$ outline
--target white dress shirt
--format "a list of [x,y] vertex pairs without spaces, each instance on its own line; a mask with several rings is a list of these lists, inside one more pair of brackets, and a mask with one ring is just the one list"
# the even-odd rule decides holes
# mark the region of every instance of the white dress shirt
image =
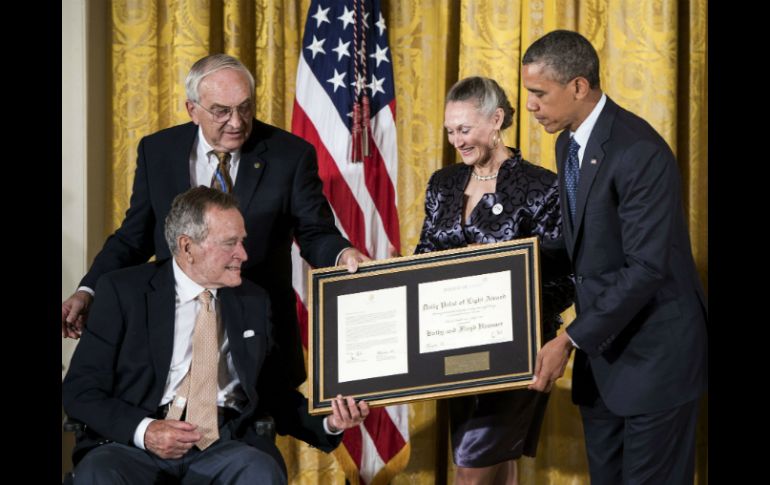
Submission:
[[602,110],[606,103],[607,96],[603,92],[601,97],[592,111],[581,124],[575,132],[570,132],[570,136],[573,137],[580,147],[578,152],[579,166],[582,167],[582,162],[586,147],[588,141],[598,118]]

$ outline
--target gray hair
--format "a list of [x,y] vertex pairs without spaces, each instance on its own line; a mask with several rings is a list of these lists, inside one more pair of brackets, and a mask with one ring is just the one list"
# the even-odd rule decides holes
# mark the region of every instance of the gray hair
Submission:
[[460,80],[452,86],[447,95],[445,104],[452,102],[472,101],[479,110],[484,116],[491,117],[498,107],[503,110],[504,116],[501,129],[505,129],[511,126],[513,117],[515,110],[511,105],[504,91],[495,80],[485,77],[475,76]]
[[186,78],[185,82],[186,94],[188,99],[197,103],[200,101],[199,86],[204,77],[223,69],[233,69],[242,72],[248,79],[252,96],[255,91],[255,81],[253,76],[247,68],[237,59],[231,56],[219,53],[210,55],[200,59],[195,62]]
[[563,85],[577,77],[583,77],[588,80],[591,89],[600,89],[599,68],[599,60],[596,50],[586,38],[577,32],[565,30],[555,30],[545,35],[533,43],[524,54],[522,61],[522,65],[541,63],[552,71],[555,80]]
[[165,220],[164,235],[172,255],[176,255],[179,249],[177,245],[178,238],[182,235],[187,235],[196,243],[202,242],[208,234],[208,226],[205,219],[205,215],[210,206],[225,210],[233,208],[238,209],[238,200],[232,195],[210,187],[200,186],[191,189],[175,197],[170,210]]

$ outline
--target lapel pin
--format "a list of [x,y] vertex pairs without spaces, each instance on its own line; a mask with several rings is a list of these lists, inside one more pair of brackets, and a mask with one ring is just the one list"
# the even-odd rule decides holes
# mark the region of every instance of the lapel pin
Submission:
[[254,330],[250,329],[243,331],[243,338],[249,338],[254,336],[255,334]]
[[255,162],[253,166],[255,167],[253,168],[259,169],[261,166],[261,162]]
[[592,158],[590,162],[591,165],[596,165],[598,161],[596,158]]

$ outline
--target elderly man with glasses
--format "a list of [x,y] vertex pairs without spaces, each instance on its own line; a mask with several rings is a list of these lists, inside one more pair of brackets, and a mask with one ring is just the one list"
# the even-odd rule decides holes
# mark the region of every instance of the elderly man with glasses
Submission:
[[199,185],[212,186],[231,193],[239,200],[249,237],[243,244],[249,257],[242,269],[243,276],[266,289],[271,299],[277,340],[287,381],[295,387],[305,380],[306,374],[291,280],[291,243],[296,238],[302,255],[311,265],[319,267],[343,264],[355,272],[358,262],[368,259],[343,238],[335,226],[333,213],[323,194],[314,148],[302,139],[278,128],[254,119],[255,84],[253,76],[240,61],[228,55],[213,54],[194,63],[186,80],[186,109],[192,121],[154,133],[142,139],[138,148],[138,157],[130,206],[121,225],[107,240],[74,294],[62,303],[62,337],[79,338],[86,320],[96,283],[100,276],[113,270],[143,263],[155,255],[158,260],[171,257],[163,235],[163,222],[176,195]]

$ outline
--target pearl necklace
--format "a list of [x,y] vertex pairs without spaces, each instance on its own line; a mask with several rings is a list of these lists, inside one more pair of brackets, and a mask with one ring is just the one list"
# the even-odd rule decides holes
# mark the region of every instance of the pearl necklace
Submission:
[[473,178],[479,181],[487,181],[496,179],[498,175],[499,171],[497,171],[492,174],[484,176],[479,175],[474,171],[470,174],[474,177]]

